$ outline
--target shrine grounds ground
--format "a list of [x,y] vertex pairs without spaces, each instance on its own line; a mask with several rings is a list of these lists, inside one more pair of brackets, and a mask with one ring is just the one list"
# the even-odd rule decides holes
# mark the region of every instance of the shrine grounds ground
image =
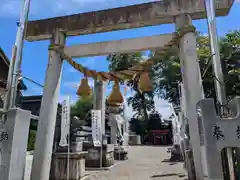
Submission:
[[170,156],[167,152],[168,147],[150,146],[128,146],[129,155],[129,159],[124,161],[116,161],[116,165],[107,171],[87,171],[90,175],[90,180],[186,180],[187,178],[186,174],[183,168],[183,163],[175,162],[177,163],[171,162],[167,162]]

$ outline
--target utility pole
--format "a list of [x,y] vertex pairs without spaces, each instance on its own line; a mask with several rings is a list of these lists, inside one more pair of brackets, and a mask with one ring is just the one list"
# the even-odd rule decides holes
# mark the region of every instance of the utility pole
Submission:
[[[24,0],[24,4],[23,9],[20,16],[20,22],[18,23],[18,27],[16,39],[14,46],[13,46],[11,59],[9,67],[7,83],[6,88],[7,91],[6,92],[4,100],[4,104],[3,111],[6,112],[7,112],[9,108],[13,108],[15,105],[15,99],[17,98],[13,98],[13,94],[17,94],[18,78],[17,71],[18,73],[21,66],[21,62],[22,52],[24,37],[24,30],[25,26],[28,16],[30,5],[30,0]],[[2,119],[1,124],[5,122],[6,120],[6,116],[3,116]]]
[[[1,148],[0,157],[0,168],[1,174],[0,179],[3,180],[18,179],[22,179],[24,172],[24,167],[26,158],[27,142],[28,133],[31,115],[31,112],[15,108],[15,99],[12,95],[17,93],[18,79],[18,75],[16,74],[19,70],[21,65],[21,60],[22,52],[24,37],[24,26],[26,22],[28,16],[30,0],[25,0],[23,8],[18,26],[16,40],[12,50],[12,54],[8,72],[8,76],[6,88],[6,92],[4,100],[3,114],[0,118],[1,119],[0,123],[1,137],[5,135],[5,140],[0,142],[0,150]],[[21,141],[21,146],[19,146],[19,141]],[[17,163],[12,162],[17,159]]]
[[[205,0],[205,5],[207,13],[208,30],[209,30],[210,41],[212,57],[212,61],[213,69],[215,77],[215,86],[217,97],[218,102],[222,105],[226,105],[227,103],[226,94],[224,84],[224,79],[220,60],[220,56],[218,42],[217,31],[216,26],[215,7],[215,1],[213,0]],[[227,148],[228,167],[229,169],[230,178],[231,180],[235,179],[233,163],[232,150],[231,148]]]
[[22,53],[24,42],[25,25],[26,25],[28,18],[30,6],[30,0],[24,0],[23,10],[22,11],[20,16],[20,20],[18,24],[18,27],[16,41],[13,49],[13,53],[12,58],[10,64],[9,72],[8,76],[7,89],[7,93],[5,101],[6,103],[4,110],[8,110],[10,108],[16,107],[15,106],[18,88],[18,84],[20,76],[21,71],[22,57]]

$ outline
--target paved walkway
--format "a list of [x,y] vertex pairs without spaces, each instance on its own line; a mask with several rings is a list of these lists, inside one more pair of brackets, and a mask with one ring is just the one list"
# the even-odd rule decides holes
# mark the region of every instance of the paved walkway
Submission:
[[[88,172],[90,175],[90,180],[184,180],[188,177],[179,177],[178,174],[184,175],[185,173],[182,163],[178,163],[162,162],[166,159],[169,159],[170,154],[167,153],[167,148],[165,147],[138,146],[137,146],[131,146],[128,148],[129,152],[129,159],[121,162],[117,162],[117,165],[109,170],[110,171]],[[167,175],[164,178],[163,175]]]

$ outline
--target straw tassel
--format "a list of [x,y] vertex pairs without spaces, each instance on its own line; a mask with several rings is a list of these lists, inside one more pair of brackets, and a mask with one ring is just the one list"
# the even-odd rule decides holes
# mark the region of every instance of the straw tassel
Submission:
[[91,95],[92,91],[91,87],[89,86],[87,77],[84,77],[81,81],[80,85],[78,89],[77,94],[78,95],[82,97],[86,97]]
[[115,81],[112,91],[107,100],[109,105],[116,106],[117,106],[123,103],[124,101],[124,99],[120,91],[119,83],[116,81]]
[[140,77],[138,86],[139,90],[141,90],[143,92],[151,92],[153,89],[152,83],[150,78],[149,77],[149,73],[145,71],[140,75]]

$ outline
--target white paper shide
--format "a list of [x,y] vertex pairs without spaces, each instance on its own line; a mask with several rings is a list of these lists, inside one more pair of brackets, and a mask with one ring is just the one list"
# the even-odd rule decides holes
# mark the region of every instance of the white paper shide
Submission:
[[93,110],[91,111],[92,115],[92,134],[93,142],[94,146],[99,147],[101,146],[102,139],[102,135],[101,120],[101,110]]
[[59,145],[63,147],[63,146],[67,146],[68,144],[68,138],[70,127],[70,105],[71,105],[70,101],[70,97],[68,97],[63,101],[62,105],[62,109],[61,126],[61,136]]

